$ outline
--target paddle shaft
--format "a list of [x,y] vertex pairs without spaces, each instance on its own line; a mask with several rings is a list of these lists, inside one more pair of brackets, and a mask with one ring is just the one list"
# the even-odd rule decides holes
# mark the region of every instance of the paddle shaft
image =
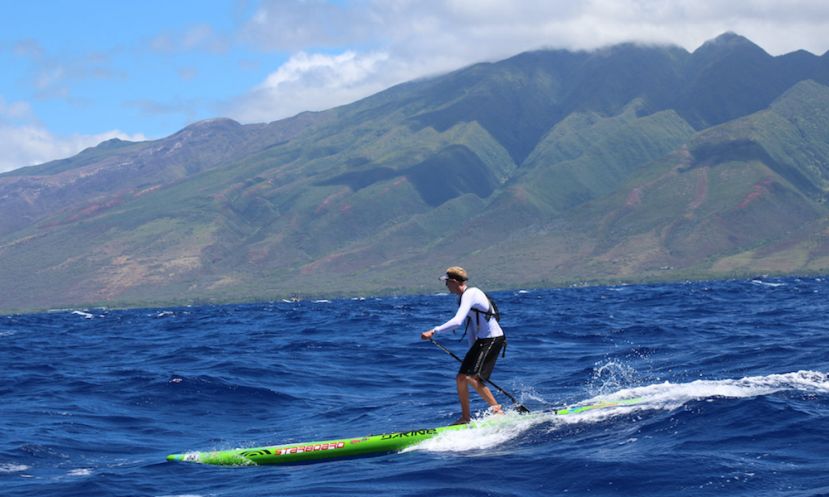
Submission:
[[[515,405],[517,410],[522,413],[527,413],[531,411],[518,402],[515,397],[505,390],[493,382],[485,378],[484,381],[504,395],[510,399]],[[430,338],[430,341],[439,348],[451,356],[458,361],[462,363],[462,359],[438,342],[432,338]]]

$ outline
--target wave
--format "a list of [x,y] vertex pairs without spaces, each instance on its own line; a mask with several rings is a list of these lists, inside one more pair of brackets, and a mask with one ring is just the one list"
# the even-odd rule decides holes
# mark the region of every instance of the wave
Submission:
[[30,469],[30,466],[25,465],[21,464],[11,463],[0,463],[0,474],[3,474],[24,472]]
[[[610,394],[596,396],[573,405],[553,410],[522,415],[511,411],[505,416],[489,416],[475,420],[480,426],[474,430],[447,432],[408,449],[435,452],[463,452],[486,451],[516,439],[535,427],[546,425],[550,431],[574,425],[593,425],[606,422],[614,418],[641,414],[647,411],[674,411],[691,402],[706,401],[716,399],[743,399],[770,395],[786,391],[797,391],[815,395],[829,395],[829,373],[814,371],[799,371],[788,373],[720,380],[698,380],[686,383],[675,383],[667,382],[632,388],[625,388]],[[571,413],[575,407],[597,405],[602,407]],[[563,410],[568,411],[567,415],[560,414]]]
[[770,282],[762,280],[756,279],[752,280],[751,279],[751,284],[755,285],[768,287],[775,288],[777,287],[786,286],[786,283],[778,282]]

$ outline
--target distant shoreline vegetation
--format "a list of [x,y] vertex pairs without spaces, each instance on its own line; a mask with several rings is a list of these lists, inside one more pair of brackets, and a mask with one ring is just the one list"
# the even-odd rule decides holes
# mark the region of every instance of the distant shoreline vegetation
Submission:
[[[144,309],[161,310],[188,307],[234,305],[247,305],[292,303],[304,303],[326,301],[374,299],[405,298],[420,296],[426,297],[435,296],[444,293],[437,285],[433,291],[422,289],[392,289],[376,292],[343,291],[339,292],[314,292],[277,296],[253,296],[244,298],[227,296],[161,301],[114,301],[62,306],[55,308],[7,309],[0,310],[3,315],[34,314],[56,312],[69,312],[81,310],[129,310]],[[545,285],[520,285],[508,288],[498,287],[484,287],[491,293],[574,288],[664,285],[676,284],[733,281],[747,281],[773,279],[790,279],[805,278],[814,279],[829,278],[829,270],[821,272],[789,274],[785,273],[742,273],[724,277],[708,277],[658,278],[654,277],[635,279],[584,280]]]

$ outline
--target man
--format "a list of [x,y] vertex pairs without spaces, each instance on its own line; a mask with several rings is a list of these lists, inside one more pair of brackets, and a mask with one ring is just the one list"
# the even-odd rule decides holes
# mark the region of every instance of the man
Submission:
[[460,267],[454,266],[447,269],[441,278],[450,292],[460,296],[458,310],[454,317],[445,323],[421,334],[421,340],[430,340],[435,334],[465,326],[471,347],[464,358],[456,378],[457,390],[462,411],[461,416],[454,424],[465,424],[471,420],[469,393],[470,384],[489,405],[492,412],[498,414],[504,413],[485,383],[491,374],[499,353],[505,342],[504,334],[498,322],[492,315],[492,307],[484,292],[477,288],[467,286],[468,276],[466,271]]

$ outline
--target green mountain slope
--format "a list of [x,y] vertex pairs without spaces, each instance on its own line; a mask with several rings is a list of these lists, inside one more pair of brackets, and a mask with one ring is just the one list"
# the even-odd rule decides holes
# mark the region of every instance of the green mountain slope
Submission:
[[593,52],[537,51],[494,63],[478,64],[440,77],[403,84],[353,104],[269,124],[245,125],[222,119],[197,123],[170,137],[147,143],[108,142],[68,159],[0,175],[0,278],[4,309],[26,309],[100,303],[129,304],[261,299],[300,294],[338,295],[439,290],[433,275],[447,265],[461,263],[473,272],[478,283],[492,288],[579,282],[728,276],[758,272],[825,271],[829,264],[826,198],[829,184],[829,58],[799,52],[774,58],[744,38],[727,33],[692,53],[673,47],[622,45]]

